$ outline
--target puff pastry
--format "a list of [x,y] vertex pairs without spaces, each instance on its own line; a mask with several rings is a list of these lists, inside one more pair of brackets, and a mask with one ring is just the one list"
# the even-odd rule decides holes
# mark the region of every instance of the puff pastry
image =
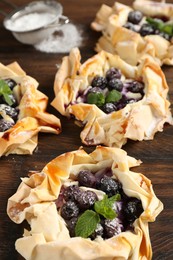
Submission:
[[[4,128],[4,131],[0,130],[0,156],[7,155],[12,153],[23,154],[32,154],[37,145],[38,141],[38,132],[48,132],[56,134],[59,134],[61,130],[61,125],[59,119],[53,115],[46,112],[48,97],[37,89],[38,87],[38,82],[33,78],[27,75],[22,69],[17,62],[15,62],[7,66],[0,64],[0,78],[2,83],[9,80],[13,82],[14,86],[13,91],[13,96],[17,102],[17,110],[19,111],[17,116],[17,120],[13,121],[5,112],[4,107],[9,110],[9,106],[4,105],[0,104],[0,115],[3,119],[0,121],[11,123],[11,127],[8,127],[8,129]],[[16,111],[16,108],[12,108],[12,110]]]
[[141,11],[144,15],[144,17],[140,23],[145,23],[145,17],[154,17],[164,18],[172,24],[173,14],[173,4],[169,4],[161,2],[156,2],[145,0],[137,0],[133,2],[133,7],[127,6],[116,1],[112,7],[103,4],[100,9],[97,13],[95,20],[91,24],[92,29],[102,32],[102,35],[98,41],[95,48],[97,52],[104,50],[118,55],[127,62],[133,65],[137,64],[150,55],[160,65],[165,64],[169,65],[173,65],[173,43],[171,39],[168,40],[164,38],[157,33],[150,33],[150,35],[145,35],[141,36],[138,30],[131,30],[124,27],[127,22],[129,13],[134,10]]
[[[69,259],[73,260],[116,259],[145,259],[150,260],[152,257],[152,251],[150,241],[148,226],[148,222],[154,222],[157,216],[163,209],[163,205],[155,195],[150,180],[146,178],[143,174],[134,172],[130,170],[131,167],[138,166],[141,162],[132,157],[128,156],[126,152],[118,148],[111,148],[98,146],[92,153],[88,154],[82,149],[60,155],[45,166],[41,172],[31,173],[29,177],[22,178],[22,181],[15,194],[8,199],[7,212],[9,216],[14,222],[19,224],[25,220],[29,223],[31,229],[24,232],[24,237],[18,239],[15,245],[18,252],[27,260],[52,260]],[[66,224],[59,211],[57,211],[56,202],[60,194],[61,187],[70,181],[75,180],[81,170],[88,170],[96,174],[99,170],[108,169],[112,169],[113,177],[119,181],[122,185],[124,193],[129,197],[134,197],[141,201],[143,209],[142,214],[137,218],[133,224],[133,229],[124,231],[108,239],[103,239],[99,237],[93,241],[89,238],[75,237],[70,237]]]
[[[81,133],[81,139],[84,144],[89,145],[106,144],[104,145],[111,146],[122,147],[126,142],[128,138],[134,140],[152,140],[156,132],[163,130],[163,126],[167,122],[171,124],[173,123],[169,107],[171,103],[167,100],[168,86],[163,73],[158,65],[149,59],[147,59],[138,66],[129,65],[118,56],[103,51],[92,57],[82,64],[80,62],[80,51],[76,48],[71,51],[69,56],[64,57],[62,64],[55,77],[54,86],[55,98],[51,104],[63,115],[68,116],[66,117],[74,116],[80,126],[84,127]],[[144,96],[137,102],[133,103],[129,103],[123,108],[117,111],[107,114],[94,104],[85,103],[81,98],[86,92],[93,78],[98,75],[105,76],[107,70],[113,67],[118,68],[122,73],[126,79],[130,79],[142,81],[144,85]]]

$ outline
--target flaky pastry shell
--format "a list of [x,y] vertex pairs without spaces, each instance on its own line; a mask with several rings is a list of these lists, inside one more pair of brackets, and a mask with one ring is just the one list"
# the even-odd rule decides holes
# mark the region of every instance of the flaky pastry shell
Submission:
[[173,65],[173,42],[165,39],[159,35],[148,35],[143,37],[138,33],[123,27],[126,23],[129,12],[134,9],[143,12],[146,16],[150,16],[154,17],[159,15],[166,16],[169,20],[173,20],[173,4],[169,4],[161,2],[160,3],[151,1],[136,0],[133,4],[133,8],[125,5],[116,1],[112,7],[103,4],[97,13],[95,20],[91,24],[92,29],[102,32],[102,35],[98,41],[95,48],[97,52],[104,50],[114,54],[118,54],[122,59],[129,63],[133,65],[137,64],[150,55],[159,65],[167,64],[168,65]]
[[[107,52],[103,51],[92,57],[82,64],[80,62],[80,51],[76,48],[71,51],[69,56],[64,57],[62,64],[57,73],[55,78],[54,85],[55,98],[51,104],[63,115],[70,117],[72,114],[75,118],[84,128],[81,133],[81,139],[84,144],[89,145],[94,145],[103,144],[110,146],[122,147],[126,142],[128,138],[134,140],[149,140],[153,139],[155,133],[163,130],[163,126],[167,122],[171,124],[173,123],[169,108],[170,104],[167,99],[168,87],[163,73],[160,67],[155,63],[149,59],[147,59],[138,66],[133,66],[128,64],[117,55],[113,55]],[[125,77],[129,79],[142,80],[145,85],[144,91],[145,93],[143,99],[135,103],[128,104],[121,110],[106,114],[99,108],[95,105],[79,102],[76,101],[78,97],[79,93],[83,93],[90,84],[95,75],[104,76],[107,70],[112,67],[115,67],[121,70]]]
[[0,156],[14,153],[17,154],[32,154],[37,145],[38,141],[38,132],[47,132],[57,134],[59,134],[61,130],[61,125],[59,119],[53,115],[46,112],[46,109],[48,101],[48,97],[37,89],[38,87],[38,82],[33,78],[27,75],[22,69],[17,62],[15,62],[7,66],[0,64],[0,79],[10,79],[14,80],[17,84],[13,91],[16,98],[18,102],[19,113],[17,123],[9,129],[4,132],[0,132]]
[[[88,154],[82,149],[60,155],[45,166],[41,172],[32,173],[30,177],[22,178],[22,181],[16,193],[8,199],[7,212],[10,218],[16,223],[20,223],[26,220],[30,225],[31,230],[25,230],[24,237],[18,239],[15,244],[17,250],[26,260],[57,260],[68,259],[72,260],[117,259],[129,259],[133,260],[142,259],[150,260],[152,257],[152,252],[149,235],[148,222],[153,222],[164,207],[155,195],[150,180],[146,178],[143,174],[131,171],[129,168],[140,165],[141,161],[127,155],[123,149],[98,146],[92,153]],[[64,221],[57,210],[55,202],[59,195],[61,185],[67,182],[69,178],[73,180],[80,170],[85,169],[95,172],[105,168],[111,168],[115,177],[122,183],[123,189],[126,195],[131,197],[135,197],[141,200],[144,211],[134,223],[134,231],[125,231],[109,239],[104,240],[100,237],[93,241],[88,238],[76,237],[71,238]]]

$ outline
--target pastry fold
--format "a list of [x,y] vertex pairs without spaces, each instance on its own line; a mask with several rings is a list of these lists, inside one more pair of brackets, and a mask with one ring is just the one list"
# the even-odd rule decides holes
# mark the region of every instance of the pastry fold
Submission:
[[19,115],[16,124],[9,129],[4,132],[0,132],[0,156],[14,153],[17,154],[32,154],[38,143],[38,132],[47,132],[57,134],[61,133],[61,124],[59,119],[53,115],[46,112],[47,105],[48,101],[48,97],[37,89],[38,87],[38,82],[33,78],[27,75],[19,65],[17,62],[14,62],[5,67],[1,62],[0,67],[0,79],[4,80],[9,79],[14,80],[17,84],[13,90],[14,95],[18,102]]
[[[173,123],[170,111],[170,103],[167,98],[168,88],[165,77],[159,65],[149,59],[145,59],[139,66],[133,66],[125,62],[118,56],[102,51],[89,59],[82,64],[80,62],[80,51],[76,48],[71,51],[69,56],[64,57],[60,68],[55,76],[54,87],[55,98],[51,104],[63,115],[69,117],[73,115],[77,121],[77,123],[84,127],[81,133],[81,139],[84,144],[89,145],[93,145],[104,144],[111,147],[111,146],[122,147],[126,142],[128,138],[134,140],[149,140],[153,139],[156,132],[163,130],[163,126],[167,122],[171,124]],[[145,86],[144,90],[145,94],[141,100],[135,103],[128,104],[121,110],[106,114],[98,107],[96,105],[79,102],[78,99],[79,93],[85,93],[88,86],[90,86],[92,80],[96,75],[105,76],[106,71],[112,67],[120,69],[124,76],[128,79],[138,80],[143,82]]]
[[95,50],[98,52],[104,50],[114,54],[118,54],[121,58],[133,66],[137,64],[149,56],[155,60],[159,65],[167,64],[168,65],[173,65],[173,42],[165,39],[159,35],[148,35],[143,37],[138,33],[134,31],[122,27],[126,24],[129,12],[135,9],[141,11],[145,16],[150,17],[165,16],[168,20],[172,21],[173,17],[173,4],[168,4],[164,2],[158,2],[143,0],[137,0],[133,2],[133,7],[127,6],[116,1],[112,7],[103,4],[97,13],[95,19],[91,24],[92,29],[98,31],[102,32],[102,36],[99,39],[96,45]]
[[[155,194],[150,180],[142,174],[130,170],[131,167],[140,165],[141,161],[127,155],[127,153],[121,149],[117,148],[111,148],[98,146],[92,153],[88,154],[82,149],[66,153],[59,156],[47,164],[41,172],[30,173],[30,177],[24,177],[15,194],[8,199],[7,212],[9,217],[16,223],[20,223],[26,220],[30,226],[30,230],[25,230],[23,237],[18,239],[15,245],[18,252],[27,260],[49,260],[72,259],[76,260],[115,259],[145,259],[150,260],[152,257],[152,252],[149,234],[148,223],[154,221],[163,208],[163,204],[158,199]],[[125,231],[109,239],[104,240],[100,237],[94,240],[87,239],[80,237],[75,237],[71,238],[65,223],[56,208],[56,200],[59,195],[61,186],[67,182],[69,178],[73,180],[80,170],[85,169],[95,172],[106,168],[111,168],[114,176],[121,182],[125,194],[130,197],[135,197],[141,200],[144,211],[140,216],[133,224],[134,230]]]

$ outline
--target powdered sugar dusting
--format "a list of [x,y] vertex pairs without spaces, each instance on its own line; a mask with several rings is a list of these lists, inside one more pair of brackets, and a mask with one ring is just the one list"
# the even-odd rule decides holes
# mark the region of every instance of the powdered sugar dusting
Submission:
[[24,32],[37,29],[42,27],[52,22],[56,18],[56,14],[47,13],[39,13],[35,12],[33,13],[27,14],[17,18],[18,19],[10,19],[6,21],[6,25],[10,30],[20,32]]
[[82,41],[82,37],[81,33],[82,33],[74,24],[70,23],[69,23],[61,26],[61,29],[56,28],[54,32],[47,38],[45,39],[41,42],[33,46],[36,48],[36,49],[42,52],[53,53],[64,53],[69,52],[72,48],[81,46]]

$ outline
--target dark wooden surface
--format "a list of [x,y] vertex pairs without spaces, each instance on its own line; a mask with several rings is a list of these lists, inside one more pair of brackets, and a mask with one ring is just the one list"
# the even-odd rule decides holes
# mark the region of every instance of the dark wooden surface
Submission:
[[[65,152],[78,149],[82,145],[79,137],[80,129],[73,124],[73,120],[69,120],[61,116],[50,105],[48,110],[53,113],[61,119],[63,132],[59,135],[43,134],[39,134],[39,143],[37,151],[31,156],[22,156],[12,155],[0,158],[0,260],[11,260],[22,259],[15,250],[14,244],[16,239],[21,237],[23,230],[22,226],[14,224],[8,217],[6,213],[6,206],[8,198],[15,192],[20,182],[20,176],[26,176],[29,170],[41,170],[45,164],[55,157]],[[155,192],[160,199],[164,204],[164,211],[160,214],[155,222],[150,224],[150,233],[153,250],[153,260],[173,260],[173,126],[166,125],[162,133],[157,133],[153,141],[136,142],[130,141],[122,148],[130,155],[142,160],[143,164],[135,170],[144,174],[152,180]],[[56,64],[60,64],[62,57],[66,54],[50,54],[38,52],[31,46],[22,44],[16,41],[10,33],[4,29],[2,24],[3,16],[0,16],[0,62],[6,65],[16,60],[29,75],[37,79],[40,84],[39,89],[49,96],[51,102],[53,98],[53,91],[52,87],[56,70]],[[80,48],[83,61],[95,54],[94,47],[99,34],[94,32],[90,29],[90,23],[94,18],[96,12],[102,3],[113,5],[113,1],[95,0],[85,0],[81,1],[75,0],[60,0],[64,7],[64,14],[66,15],[83,30],[83,42]],[[163,67],[170,89],[170,101],[173,102],[173,67]],[[30,1],[24,0],[12,0],[19,6]],[[0,10],[10,11],[0,1]],[[92,151],[94,147],[83,147],[88,151]],[[122,3],[131,4],[132,1],[122,0]]]

